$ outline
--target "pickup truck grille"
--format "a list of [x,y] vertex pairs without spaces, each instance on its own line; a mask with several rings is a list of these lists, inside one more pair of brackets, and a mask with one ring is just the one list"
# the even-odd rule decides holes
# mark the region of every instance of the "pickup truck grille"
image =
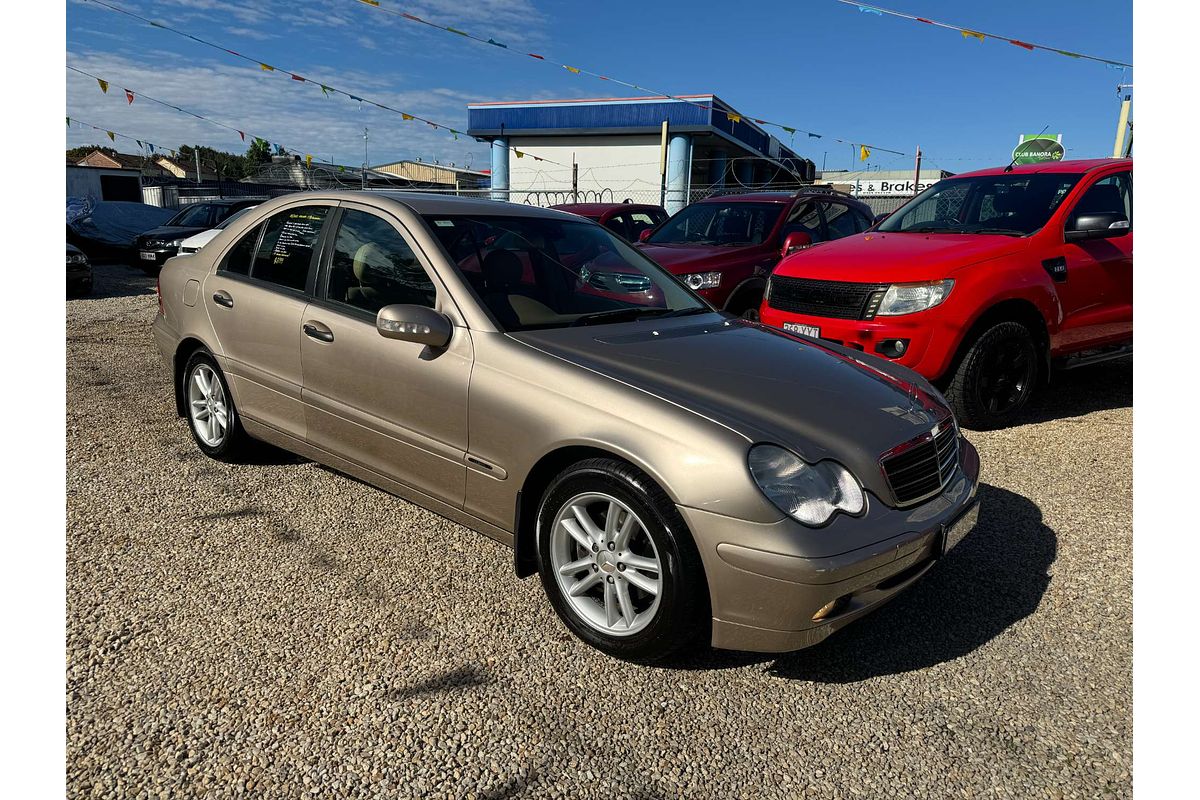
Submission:
[[953,475],[958,464],[959,442],[957,427],[951,419],[944,419],[935,429],[937,433],[925,435],[892,451],[894,455],[885,455],[881,461],[883,471],[897,503],[901,505],[910,505],[932,496],[941,491]]
[[887,290],[888,284],[855,283],[795,278],[775,275],[770,278],[769,307],[783,311],[814,316],[847,319],[861,319],[873,317],[878,300],[868,310],[868,304],[873,294]]

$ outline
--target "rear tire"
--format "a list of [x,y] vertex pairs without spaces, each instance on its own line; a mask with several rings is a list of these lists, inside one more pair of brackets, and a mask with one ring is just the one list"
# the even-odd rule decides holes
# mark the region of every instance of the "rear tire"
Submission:
[[1027,327],[1018,322],[1000,322],[984,331],[972,343],[957,367],[946,393],[961,425],[978,430],[995,429],[1009,424],[1026,405],[1034,389],[1038,373],[1038,354],[1034,338]]
[[707,644],[711,615],[706,579],[695,544],[675,506],[658,485],[632,466],[614,459],[598,458],[579,462],[563,471],[545,491],[537,516],[537,547],[539,572],[545,592],[560,619],[580,640],[613,657],[637,663],[657,662],[688,647]]
[[211,354],[207,350],[201,349],[191,355],[184,370],[181,387],[189,427],[196,443],[205,454],[217,460],[235,462],[241,460],[252,448],[254,442],[243,428],[225,377]]

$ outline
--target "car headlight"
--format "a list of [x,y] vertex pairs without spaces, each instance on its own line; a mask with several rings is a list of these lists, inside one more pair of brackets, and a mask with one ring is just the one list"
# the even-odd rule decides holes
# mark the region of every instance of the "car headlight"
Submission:
[[75,265],[87,263],[87,257],[83,254],[68,254],[65,263]]
[[767,498],[783,512],[802,524],[814,527],[824,525],[838,510],[852,515],[861,513],[865,507],[865,496],[856,479],[847,469],[834,461],[826,460],[811,465],[790,451],[771,444],[758,444],[750,450],[749,465],[752,476]]
[[698,290],[708,288],[715,288],[719,286],[721,277],[721,272],[707,272],[703,273],[693,273],[682,276],[682,278],[688,287],[694,290]]
[[183,239],[175,239],[167,242],[167,246],[173,248],[178,249],[182,244]]
[[929,309],[942,303],[952,290],[954,283],[952,279],[931,282],[910,284],[894,284],[887,289],[876,312],[876,316],[904,315]]

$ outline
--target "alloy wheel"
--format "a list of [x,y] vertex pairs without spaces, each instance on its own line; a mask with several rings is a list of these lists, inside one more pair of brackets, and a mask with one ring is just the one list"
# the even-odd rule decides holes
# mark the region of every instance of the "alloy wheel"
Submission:
[[663,587],[663,573],[659,554],[642,520],[625,503],[606,493],[592,492],[574,496],[560,507],[551,527],[549,546],[551,566],[561,594],[578,617],[595,630],[610,636],[630,636],[644,629],[656,616]]
[[228,435],[229,419],[228,405],[223,386],[214,369],[207,364],[201,363],[192,371],[188,384],[188,405],[190,421],[197,436],[209,447],[219,447]]

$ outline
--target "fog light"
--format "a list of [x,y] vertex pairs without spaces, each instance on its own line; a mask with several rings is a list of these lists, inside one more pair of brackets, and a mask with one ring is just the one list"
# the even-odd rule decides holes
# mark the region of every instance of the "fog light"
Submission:
[[909,339],[887,339],[881,341],[877,344],[875,349],[877,353],[889,358],[899,358],[907,351],[909,343]]
[[849,595],[843,595],[828,603],[816,612],[812,617],[812,621],[817,622],[832,616],[842,610],[849,603]]

